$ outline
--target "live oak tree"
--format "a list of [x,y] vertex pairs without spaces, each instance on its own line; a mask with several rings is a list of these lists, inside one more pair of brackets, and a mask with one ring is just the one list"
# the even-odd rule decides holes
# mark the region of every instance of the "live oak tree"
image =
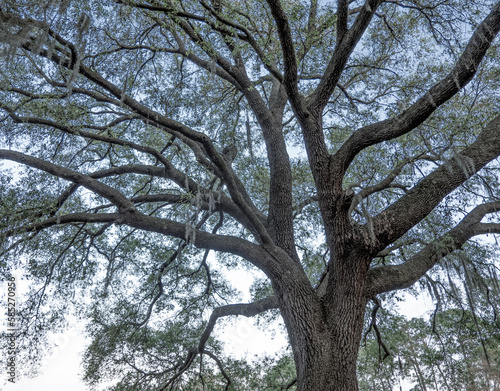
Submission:
[[[295,390],[358,390],[356,367],[366,310],[397,297],[393,291],[428,286],[439,304],[444,295],[473,313],[496,314],[499,296],[497,268],[488,245],[474,240],[480,235],[500,233],[498,157],[500,153],[500,67],[495,38],[500,28],[500,3],[489,0],[349,0],[332,2],[288,0],[194,0],[22,1],[4,0],[0,6],[0,35],[3,54],[0,72],[1,160],[17,163],[4,166],[1,175],[1,264],[4,275],[21,266],[33,285],[20,316],[20,343],[27,347],[42,346],[44,332],[59,325],[73,305],[87,320],[92,341],[85,358],[87,380],[93,384],[106,376],[121,379],[115,390],[258,388],[244,363],[224,359],[222,345],[211,335],[220,318],[280,311],[290,343],[296,373],[285,360],[270,381]],[[228,268],[262,271],[266,277],[254,285],[255,302],[231,304],[238,296],[222,272]],[[484,308],[475,306],[475,295],[484,295]]]

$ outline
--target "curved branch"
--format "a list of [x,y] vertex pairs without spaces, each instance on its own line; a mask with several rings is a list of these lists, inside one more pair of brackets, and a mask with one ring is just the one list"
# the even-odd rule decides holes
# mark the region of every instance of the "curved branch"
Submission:
[[309,205],[314,203],[318,201],[318,197],[317,195],[313,195],[313,196],[307,198],[302,201],[293,207],[294,213],[294,217],[298,216],[303,210],[303,209]]
[[435,160],[432,156],[421,154],[416,156],[406,158],[399,162],[396,166],[383,180],[376,184],[371,186],[366,187],[359,191],[353,199],[353,200],[349,210],[353,210],[361,201],[361,200],[366,198],[373,194],[391,187],[397,188],[401,188],[405,189],[407,188],[401,185],[393,184],[394,181],[401,172],[406,165],[410,164],[422,159]]
[[[164,293],[163,283],[162,278],[164,272],[169,265],[177,259],[182,252],[188,245],[187,241],[183,241],[179,246],[177,250],[164,262],[163,262],[158,271],[156,288],[157,286],[158,291],[149,304],[144,319],[140,322],[131,322],[131,324],[138,328],[144,326],[149,320],[152,314],[153,309],[156,303]],[[196,229],[200,229],[206,222],[211,215],[211,213],[206,213],[200,221],[196,225]],[[220,226],[218,225],[212,230],[212,234],[215,234]],[[205,260],[209,250],[206,250],[204,257],[204,262]]]
[[131,227],[151,232],[154,232],[181,239],[186,239],[188,233],[191,233],[190,242],[194,247],[230,253],[241,257],[250,262],[269,276],[274,278],[284,273],[291,265],[282,263],[277,259],[273,258],[272,251],[276,249],[272,246],[268,248],[234,236],[227,235],[213,234],[190,227],[183,223],[162,218],[135,213],[124,216],[120,223],[125,224]]
[[204,354],[208,356],[214,360],[219,368],[220,371],[223,376],[226,380],[226,386],[223,390],[228,391],[231,384],[231,382],[230,378],[224,369],[221,360],[213,353],[204,349],[205,350],[200,351],[201,354]]
[[[200,193],[202,201],[198,207],[202,210],[219,210],[229,214],[232,217],[248,229],[252,231],[252,226],[248,220],[231,200],[221,192],[218,193],[210,189],[198,185],[194,186],[195,182],[179,171],[185,178],[183,183],[179,182],[178,184],[188,192],[195,193]],[[172,179],[164,168],[155,166],[141,165],[127,165],[114,167],[87,174],[92,178],[97,179],[130,173]],[[163,202],[171,204],[185,204],[190,202],[188,198],[182,194],[159,193],[161,194],[151,194],[135,196],[129,199],[135,204]],[[187,178],[189,187],[185,189],[185,182]],[[214,204],[212,208],[211,204],[211,198]]]
[[[242,59],[235,58],[236,66],[232,66],[221,56],[212,50],[208,50],[203,38],[196,33],[189,24],[181,20],[177,20],[173,22],[180,26],[193,42],[197,45],[218,64],[220,68],[234,79],[231,83],[237,87],[246,98],[256,117],[262,130],[265,141],[270,168],[270,195],[269,210],[266,227],[271,238],[275,240],[278,246],[284,248],[294,259],[298,260],[294,244],[293,231],[293,222],[291,176],[291,168],[281,125],[282,112],[286,103],[284,92],[278,79],[274,79],[271,94],[270,110],[266,105],[262,98],[253,85],[247,74]],[[211,71],[209,62],[201,59],[187,51],[180,37],[175,36],[179,46],[186,57],[201,67]],[[230,45],[231,38],[225,33],[221,33],[226,42]],[[274,75],[276,73],[274,68],[269,71]],[[211,9],[208,5],[202,2],[206,8]],[[281,75],[275,76],[281,79]],[[280,112],[281,115],[273,115]]]
[[215,326],[218,319],[222,317],[231,316],[240,316],[251,317],[267,311],[271,309],[278,309],[278,303],[275,296],[270,296],[252,303],[238,304],[233,304],[219,307],[214,310],[200,339],[198,346],[198,351],[202,351]]
[[[150,147],[146,147],[138,144],[107,135],[90,133],[77,128],[66,126],[51,120],[37,117],[22,117],[16,114],[15,110],[0,101],[0,107],[7,112],[14,122],[21,123],[37,124],[52,127],[69,134],[74,134],[86,138],[129,147],[141,152],[150,154],[160,161],[166,166],[169,166],[168,160],[163,157],[161,153]],[[163,127],[158,124],[154,123],[152,125],[167,133],[178,138],[184,143],[193,151],[198,162],[212,172],[218,173],[217,169],[211,162],[207,160],[204,152],[199,144],[193,141],[174,130]],[[112,127],[117,125],[125,121],[138,120],[142,121],[147,125],[151,125],[149,121],[136,114],[127,114],[117,118],[103,126],[98,126],[85,124],[80,127],[103,131],[107,131]],[[79,88],[73,87],[72,92],[82,94],[88,96],[97,101],[110,103],[119,107],[123,106],[120,101],[106,97],[100,93]],[[37,99],[44,98],[44,96],[16,88],[12,88],[7,91],[18,93],[33,99]],[[49,84],[55,87],[66,87],[66,84],[54,82],[49,82]],[[67,94],[55,95],[55,97],[62,98],[67,97]]]
[[224,370],[221,362],[214,354],[206,350],[205,346],[211,334],[218,319],[225,316],[235,316],[242,315],[247,317],[251,317],[274,308],[278,308],[277,301],[274,296],[271,296],[252,303],[228,305],[216,308],[213,312],[196,348],[190,348],[182,365],[178,368],[178,372],[167,382],[167,385],[173,384],[173,382],[181,376],[184,372],[190,368],[194,360],[198,354],[205,354],[215,360],[227,382],[226,390],[228,388],[231,382]]
[[[207,17],[177,10],[173,7],[154,5],[136,3],[136,2],[121,0],[115,0],[116,2],[138,8],[146,9],[150,11],[161,12],[169,16],[175,23],[179,23],[179,18],[201,22],[206,24],[215,31],[219,32],[223,37],[231,37],[235,36],[239,39],[250,44],[266,69],[279,80],[283,79],[277,68],[264,60],[266,56],[253,37],[252,33],[245,27],[233,21],[227,19],[203,1],[200,1],[201,5],[213,16],[217,19],[217,23]],[[182,54],[205,69],[210,69],[208,62],[201,59],[184,50]],[[223,71],[216,69],[216,73],[221,77],[238,87],[236,80],[231,76],[231,72],[228,72],[229,67],[225,66]],[[191,38],[199,39],[188,24],[183,24],[182,28],[186,31]],[[240,33],[233,31],[235,30],[241,31]],[[229,27],[229,29],[222,26],[223,25]],[[179,42],[178,37],[175,39]]]
[[[283,81],[283,77],[275,66],[266,60],[266,56],[255,40],[251,32],[245,27],[233,21],[227,19],[223,17],[220,13],[216,12],[212,9],[204,2],[200,1],[201,4],[207,9],[209,9],[210,13],[215,16],[218,21],[232,28],[242,31],[245,35],[237,34],[238,38],[248,43],[252,47],[264,66],[270,73],[272,75],[281,82]],[[219,24],[211,22],[209,24],[215,31],[219,31],[223,37],[228,37],[236,35],[229,30],[223,30],[219,28]]]
[[133,213],[75,213],[51,217],[41,222],[34,223],[1,232],[4,238],[27,232],[37,232],[56,225],[81,222],[88,223],[108,223],[123,224],[129,227],[157,233],[185,240],[190,232],[195,232],[190,239],[190,243],[199,248],[208,249],[230,253],[244,258],[269,276],[283,275],[288,265],[281,264],[270,254],[269,250],[251,242],[234,236],[207,233],[195,227],[187,227],[186,223],[179,222],[153,216],[144,215],[137,211]]
[[[126,173],[132,173],[156,176],[159,177],[165,177],[165,170],[161,167],[141,165],[125,165],[127,166],[114,167],[88,174],[88,178],[98,179]],[[152,195],[143,195],[134,197],[129,200],[133,205],[141,203],[157,202],[180,203],[190,202],[180,194],[154,194]],[[215,210],[219,209],[227,213],[248,229],[252,231],[252,226],[246,218],[236,206],[225,195],[221,195],[220,201],[215,204]],[[82,183],[76,183],[67,188],[58,199],[56,205],[49,212],[52,217],[64,202],[73,194]],[[192,187],[192,189],[199,189],[203,196],[204,201],[200,206],[201,209],[210,210],[210,198],[215,199],[219,196],[211,190],[203,188],[199,187]],[[44,213],[39,213],[34,217],[41,217]],[[0,151],[0,159],[2,158],[1,149]],[[41,162],[45,162],[44,161],[37,159]],[[79,214],[72,214],[75,216]],[[60,175],[54,174],[60,177]]]
[[425,247],[418,253],[402,264],[377,267],[369,271],[367,278],[366,293],[367,297],[372,297],[375,295],[393,290],[406,288],[414,284],[417,280],[423,276],[441,259],[455,250],[460,249],[465,242],[474,236],[491,233],[500,234],[500,224],[496,223],[480,223],[481,219],[487,214],[500,212],[500,201],[479,205],[473,210],[455,227]]

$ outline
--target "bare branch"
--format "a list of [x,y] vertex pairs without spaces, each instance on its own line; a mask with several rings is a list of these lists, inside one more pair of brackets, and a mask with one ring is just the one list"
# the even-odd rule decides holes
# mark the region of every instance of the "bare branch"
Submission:
[[373,300],[375,304],[371,314],[371,319],[369,327],[365,334],[364,339],[366,344],[366,338],[369,332],[373,329],[375,332],[377,340],[379,346],[383,348],[384,352],[384,356],[381,361],[385,360],[389,356],[391,355],[390,351],[386,345],[383,340],[380,332],[378,328],[376,319],[378,311],[381,307],[380,301],[374,296]]
[[252,317],[269,310],[278,308],[278,304],[277,299],[273,296],[271,296],[252,303],[242,304],[235,304],[219,307],[214,310],[203,333],[198,345],[198,352],[205,348],[204,347],[214,328],[218,319],[222,317],[231,316],[239,316]]
[[118,223],[123,221],[123,216],[119,213],[71,213],[52,217],[40,222],[33,223],[7,230],[0,234],[4,238],[31,232],[38,232],[50,227],[57,225],[76,223]]
[[378,192],[391,187],[407,189],[401,185],[394,184],[393,182],[402,171],[405,166],[414,162],[422,159],[431,160],[436,160],[431,156],[421,154],[416,156],[407,158],[398,163],[394,169],[381,181],[375,185],[366,187],[361,190],[357,194],[353,199],[350,210],[352,210],[360,203],[362,199],[366,198],[371,195]]
[[[149,304],[146,314],[144,318],[141,322],[131,322],[131,324],[138,328],[144,326],[149,320],[152,314],[153,309],[156,303],[164,293],[163,281],[162,280],[163,274],[167,267],[174,262],[188,245],[187,241],[185,241],[180,244],[178,248],[159,268],[157,278],[157,283],[155,289],[157,286],[158,291]],[[200,229],[206,222],[212,213],[210,212],[205,214],[201,220],[196,224],[196,229]],[[221,226],[218,225],[212,230],[212,234],[216,234],[219,227]],[[209,251],[210,250],[206,250],[204,257],[204,262]]]
[[221,373],[226,380],[226,386],[224,390],[227,391],[229,390],[229,386],[231,385],[231,381],[228,375],[224,369],[222,363],[218,357],[213,353],[204,349],[205,350],[200,351],[200,353],[207,355],[215,361]]
[[227,388],[231,383],[230,379],[223,370],[222,364],[214,354],[206,350],[205,346],[213,330],[218,319],[227,316],[241,316],[252,317],[268,310],[278,308],[277,299],[273,296],[271,296],[252,303],[227,305],[225,306],[216,308],[213,312],[196,348],[189,349],[188,353],[182,365],[178,368],[178,372],[167,382],[167,386],[171,384],[187,370],[189,369],[198,354],[205,354],[214,359],[217,363],[221,372],[226,379],[227,383]]

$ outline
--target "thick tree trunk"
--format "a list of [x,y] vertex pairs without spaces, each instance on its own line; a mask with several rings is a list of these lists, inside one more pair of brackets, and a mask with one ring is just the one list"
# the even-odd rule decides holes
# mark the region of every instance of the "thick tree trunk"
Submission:
[[350,357],[346,357],[341,351],[338,346],[331,346],[326,356],[321,356],[317,354],[318,349],[311,347],[302,353],[309,356],[309,360],[302,362],[297,362],[296,365],[298,373],[297,391],[358,391],[356,368],[357,351],[350,352]]
[[358,390],[356,371],[356,366],[363,325],[366,300],[363,295],[363,284],[359,284],[359,279],[352,276],[343,280],[338,280],[333,301],[331,296],[323,300],[317,296],[316,292],[296,291],[288,284],[284,290],[283,286],[275,288],[287,329],[293,351],[297,373],[297,391],[354,391]]
[[[356,364],[363,321],[363,317],[358,315],[364,311],[358,309],[350,313],[345,313],[342,319],[338,319],[335,325],[329,324],[325,316],[323,322],[325,329],[317,329],[309,327],[309,323],[305,323],[302,329],[289,330],[294,354],[297,373],[297,391],[354,391],[358,390],[356,370]],[[351,329],[348,325],[354,326],[355,330]],[[307,337],[308,343],[303,342]]]

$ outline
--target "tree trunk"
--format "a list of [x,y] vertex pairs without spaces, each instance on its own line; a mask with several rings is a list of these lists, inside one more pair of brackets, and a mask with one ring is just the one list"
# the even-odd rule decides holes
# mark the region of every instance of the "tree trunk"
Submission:
[[325,297],[323,301],[312,289],[297,291],[290,284],[290,280],[282,286],[275,286],[275,292],[280,303],[281,312],[287,328],[293,352],[297,374],[297,391],[357,391],[358,387],[356,370],[357,360],[363,325],[365,308],[367,302],[363,295],[364,285],[359,281],[360,272],[350,276],[339,282],[335,290],[335,297]]
[[[338,319],[336,327],[328,322],[323,315],[322,328],[309,327],[311,323],[306,320],[301,329],[289,330],[295,359],[298,380],[297,385],[297,391],[354,391],[358,390],[356,370],[356,365],[363,322],[363,317],[359,317],[359,312],[364,312],[357,310],[350,313],[345,313],[342,319]],[[351,325],[355,324],[355,331],[348,327],[338,327],[339,324]],[[307,338],[308,344],[303,342]]]

